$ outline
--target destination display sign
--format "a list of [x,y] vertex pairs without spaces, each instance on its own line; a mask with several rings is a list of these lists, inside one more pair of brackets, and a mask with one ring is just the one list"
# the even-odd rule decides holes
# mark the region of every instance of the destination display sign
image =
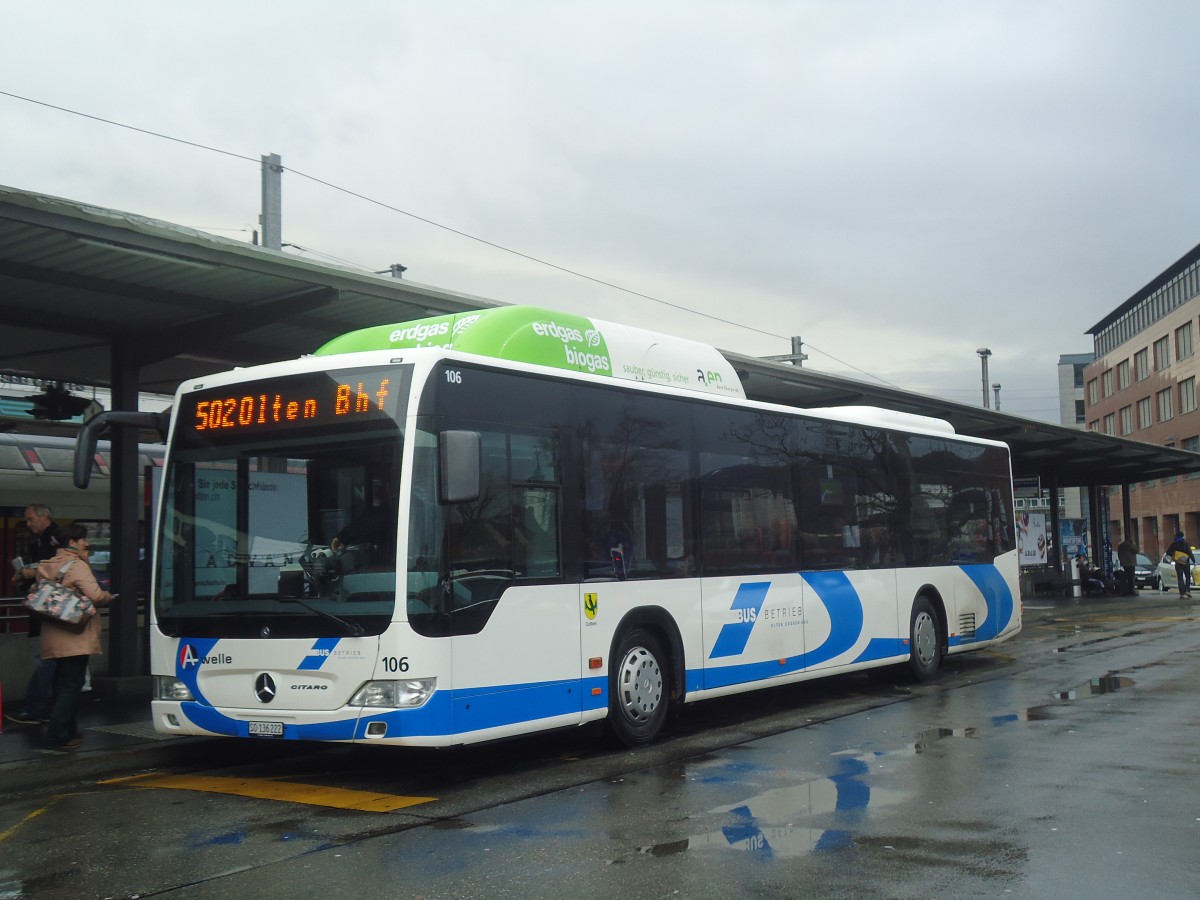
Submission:
[[188,435],[202,443],[222,442],[252,435],[265,435],[330,426],[355,426],[393,420],[404,404],[411,378],[411,366],[390,366],[379,368],[307,373],[238,384],[229,387],[195,391],[182,395],[176,429],[180,437]]

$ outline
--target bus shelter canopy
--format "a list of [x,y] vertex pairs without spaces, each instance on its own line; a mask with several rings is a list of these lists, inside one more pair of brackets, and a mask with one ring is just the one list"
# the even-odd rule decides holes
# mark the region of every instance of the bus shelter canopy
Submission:
[[0,371],[14,375],[89,385],[112,386],[115,366],[132,360],[141,391],[171,393],[184,380],[235,367],[292,358],[311,352],[334,336],[355,328],[498,305],[490,301],[367,272],[336,266],[132,214],[0,186],[0,306],[6,326],[0,330]]
[[780,363],[726,353],[741,377],[749,398],[798,407],[873,406],[938,418],[949,422],[957,433],[1006,442],[1011,448],[1014,477],[1039,477],[1043,488],[1127,484],[1200,471],[1200,454],[1063,426],[817,372]]

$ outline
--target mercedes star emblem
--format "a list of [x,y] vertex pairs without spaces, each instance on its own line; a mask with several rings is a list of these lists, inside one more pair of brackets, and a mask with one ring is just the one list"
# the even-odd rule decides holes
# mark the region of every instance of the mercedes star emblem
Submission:
[[266,704],[271,702],[276,697],[276,687],[274,682],[270,675],[265,672],[257,676],[255,683],[255,695],[260,702]]

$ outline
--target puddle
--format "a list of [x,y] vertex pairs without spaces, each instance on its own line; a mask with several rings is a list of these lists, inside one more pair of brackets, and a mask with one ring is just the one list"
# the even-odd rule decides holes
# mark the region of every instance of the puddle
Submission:
[[1139,630],[1134,630],[1118,634],[1109,634],[1101,637],[1061,646],[1054,650],[1055,653],[1062,653],[1071,650],[1091,646],[1109,641],[1125,638],[1140,636],[1146,632]]
[[928,749],[935,743],[948,738],[966,738],[971,739],[977,736],[975,727],[969,727],[954,729],[941,727],[927,730],[918,734],[913,746],[916,753],[920,754]]
[[[986,733],[975,725],[955,728],[941,726],[920,731],[911,742],[882,752],[861,746],[831,753],[832,774],[772,788],[735,803],[715,808],[693,818],[695,831],[684,837],[635,848],[638,854],[655,857],[671,857],[689,853],[742,852],[763,860],[792,858],[855,847],[869,810],[898,805],[912,797],[908,792],[880,788],[874,776],[878,768],[890,769],[923,754],[937,755],[936,746],[950,740],[976,740]],[[1055,700],[1074,700],[1133,687],[1135,680],[1111,671],[1068,690],[1053,692]],[[684,778],[691,784],[709,786],[738,782],[740,775],[763,770],[743,764],[723,765],[708,771],[705,766],[688,766]],[[1063,706],[1052,703],[991,717],[991,726],[1000,727],[1016,722],[1035,722],[1053,719],[1062,714]],[[1142,634],[1140,630],[1117,635],[1108,635],[1073,646],[1078,646]]]
[[[930,742],[953,736],[963,736],[963,730],[933,729],[898,749],[881,752],[856,748],[831,753],[832,774],[771,788],[734,803],[717,807],[695,818],[705,824],[686,837],[637,848],[637,853],[657,858],[697,852],[743,852],[764,860],[798,857],[852,846],[869,808],[899,804],[909,795],[872,785],[872,769],[909,758]],[[726,780],[713,773],[691,770],[687,780],[693,784],[716,785]]]
[[1136,683],[1133,679],[1112,673],[1105,675],[1068,690],[1053,692],[1051,696],[1059,700],[1075,700],[1093,696],[1112,693],[1125,688],[1131,687]]
[[1043,721],[1053,719],[1055,715],[1050,711],[1059,707],[1051,705],[1042,705],[1044,706],[1030,707],[1018,713],[992,717],[993,726],[1001,726],[1013,722]]
[[1136,629],[1120,633],[1112,633],[1099,637],[1070,644],[1066,644],[1056,648],[1053,652],[1060,653],[1075,649],[1091,646],[1113,640],[1163,633],[1170,630],[1171,626],[1165,625],[1161,626]]

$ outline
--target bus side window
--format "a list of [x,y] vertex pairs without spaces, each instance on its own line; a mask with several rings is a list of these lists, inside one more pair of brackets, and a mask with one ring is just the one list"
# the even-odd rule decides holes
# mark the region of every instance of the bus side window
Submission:
[[857,480],[853,470],[839,464],[818,464],[809,467],[803,478],[804,490],[802,549],[805,567],[812,570],[833,570],[858,568],[862,557],[863,533],[857,516],[856,501],[858,494]]
[[512,571],[511,520],[511,506],[506,437],[503,433],[485,432],[481,435],[483,453],[480,492],[477,499],[450,505],[447,517],[447,562],[451,575],[489,571],[500,573]]
[[514,565],[517,577],[542,578],[555,578],[561,575],[559,532],[558,491],[557,487],[529,486],[514,486]]

